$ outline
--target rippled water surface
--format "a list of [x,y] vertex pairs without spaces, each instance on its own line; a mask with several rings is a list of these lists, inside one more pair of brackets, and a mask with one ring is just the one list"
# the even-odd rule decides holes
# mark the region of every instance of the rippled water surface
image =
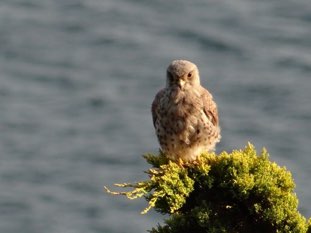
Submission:
[[310,188],[311,160],[311,2],[306,0],[262,1],[257,0],[181,1],[177,4],[170,1],[98,0],[1,0],[0,5],[0,98],[0,232],[13,233],[97,233],[145,232],[164,218],[154,213],[142,216],[138,213],[147,205],[144,201],[128,201],[120,197],[111,197],[103,192],[103,186],[119,182],[134,181],[147,178],[143,172],[148,167],[140,156],[146,152],[157,152],[158,146],[151,121],[150,106],[155,94],[165,84],[165,70],[170,61],[177,58],[190,59],[198,65],[203,85],[212,92],[219,107],[223,139],[216,150],[220,151],[243,147],[250,140],[259,149],[264,146],[270,151],[271,159],[292,171],[297,186],[296,191],[300,201],[299,210],[307,217],[311,215],[311,192]]

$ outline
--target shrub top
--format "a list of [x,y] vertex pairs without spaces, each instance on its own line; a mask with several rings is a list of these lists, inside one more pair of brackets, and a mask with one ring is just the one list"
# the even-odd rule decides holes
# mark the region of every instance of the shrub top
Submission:
[[129,198],[136,198],[144,196],[150,205],[142,212],[146,213],[153,206],[158,212],[170,215],[163,226],[154,227],[150,232],[155,233],[213,233],[228,232],[232,233],[251,232],[277,232],[284,233],[289,232],[306,233],[309,225],[304,217],[297,210],[298,200],[294,192],[295,185],[290,172],[269,160],[269,155],[265,149],[258,155],[253,145],[249,144],[242,150],[235,150],[231,153],[223,152],[218,155],[214,153],[203,153],[196,161],[185,163],[181,161],[176,163],[168,160],[163,154],[156,155],[148,154],[143,157],[154,167],[147,171],[151,179],[133,184],[118,184],[117,186],[134,188],[132,191],[122,192],[112,192],[107,189],[109,193],[125,195]]

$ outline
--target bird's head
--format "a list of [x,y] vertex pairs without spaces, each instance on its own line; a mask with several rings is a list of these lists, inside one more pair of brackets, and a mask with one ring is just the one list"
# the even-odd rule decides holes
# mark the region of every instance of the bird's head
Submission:
[[170,63],[170,64],[167,69],[167,75],[166,86],[169,87],[178,87],[181,89],[185,89],[200,85],[199,71],[198,70],[197,66],[193,63],[189,61],[185,60],[175,60]]

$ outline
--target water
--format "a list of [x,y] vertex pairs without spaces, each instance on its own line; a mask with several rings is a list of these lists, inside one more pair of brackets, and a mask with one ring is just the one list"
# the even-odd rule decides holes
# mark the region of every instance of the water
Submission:
[[165,69],[171,60],[178,58],[186,58],[196,63],[200,70],[202,82],[213,94],[219,106],[223,139],[216,150],[221,151],[244,147],[247,141],[253,142],[258,149],[265,146],[271,154],[271,159],[292,171],[297,186],[296,191],[300,201],[299,210],[308,218],[311,214],[311,193],[310,189],[311,161],[311,91],[311,4],[310,0],[262,1],[231,0],[217,1],[181,1],[177,4],[160,0],[149,2],[117,0],[1,0],[0,5],[0,168],[0,232],[13,233],[97,233],[145,232],[162,220],[163,216],[153,213],[143,216],[138,213],[147,205],[144,201],[128,201],[121,197],[112,197],[103,193],[103,186],[119,182],[134,181],[147,178],[142,171],[148,168],[140,155],[146,152],[156,152],[158,147],[151,120],[150,105],[157,90],[164,86]]

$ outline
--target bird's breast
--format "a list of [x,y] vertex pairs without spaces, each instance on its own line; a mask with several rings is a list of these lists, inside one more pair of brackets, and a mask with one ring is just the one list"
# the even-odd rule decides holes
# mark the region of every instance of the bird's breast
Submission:
[[186,137],[190,136],[188,134],[193,131],[197,128],[198,120],[202,113],[203,106],[202,101],[196,93],[182,90],[177,88],[166,93],[165,97],[162,99],[161,114],[160,112],[161,118],[161,124],[164,129],[168,131],[171,131],[175,133],[180,133],[184,131],[188,131]]
[[185,90],[187,91],[177,88],[171,91],[168,95],[166,100],[164,101],[168,104],[167,108],[169,112],[181,117],[187,117],[188,115],[195,114],[195,112],[201,112],[203,105],[202,101],[199,96],[196,92],[189,90]]
[[183,101],[185,100],[186,96],[186,95],[185,91],[184,91],[179,88],[172,88],[172,89],[169,93],[168,97],[170,102],[174,104],[178,104]]

